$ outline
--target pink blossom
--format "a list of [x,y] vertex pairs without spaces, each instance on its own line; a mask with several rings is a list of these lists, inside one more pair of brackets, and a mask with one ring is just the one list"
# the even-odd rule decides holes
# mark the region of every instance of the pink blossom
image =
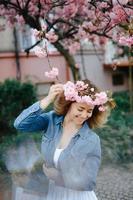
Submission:
[[80,67],[80,66],[77,62],[75,65],[75,68],[79,69]]
[[[79,97],[78,92],[84,89],[89,85],[87,84],[86,84],[82,81],[77,81],[75,84],[70,81],[69,81],[63,86],[64,90],[65,99],[71,101],[75,101],[79,103],[85,103],[89,105],[100,105],[101,107],[100,106],[100,111],[104,111],[104,108],[103,103],[104,105],[107,101],[108,100],[107,95],[105,92],[96,93],[95,96],[96,94],[96,99],[94,100],[88,95],[80,96]],[[91,88],[92,90],[95,88]]]
[[97,93],[95,94],[96,98],[94,101],[95,106],[96,105],[100,105],[105,104],[108,100],[107,94],[104,92],[99,92],[101,93]]
[[97,28],[92,22],[92,21],[88,22],[84,22],[82,26],[84,29],[90,29],[88,30],[93,31],[97,30]]
[[108,6],[107,2],[103,2],[99,3],[100,8],[107,8]]
[[43,58],[47,56],[45,49],[38,46],[38,48],[37,46],[34,50],[35,54],[36,55],[40,58]]
[[89,89],[93,92],[94,92],[94,88]]
[[58,39],[58,35],[57,35],[52,31],[51,31],[47,33],[46,32],[45,37],[52,43],[56,42]]
[[111,13],[110,12],[110,17],[112,21],[112,24],[117,24],[121,22],[125,22],[127,18],[127,16],[124,11],[120,5],[115,5],[117,6],[114,6]]
[[24,18],[21,16],[17,15],[16,18],[18,23],[22,25],[26,24],[25,23]]
[[[132,24],[133,8],[132,10],[131,4],[132,0],[121,0],[103,1],[99,0],[95,1],[89,0],[65,0],[63,5],[62,1],[42,0],[33,0],[27,1],[17,0],[9,0],[5,5],[3,0],[0,6],[0,16],[4,16],[7,21],[7,25],[9,24],[13,27],[17,21],[20,25],[26,22],[23,19],[23,15],[25,12],[28,17],[26,20],[29,25],[33,27],[40,28],[40,24],[46,24],[42,28],[42,33],[37,31],[35,36],[48,39],[49,42],[53,43],[58,40],[64,48],[68,49],[71,54],[75,54],[77,50],[81,49],[78,41],[86,39],[91,40],[96,46],[101,47],[104,43],[103,37],[101,40],[97,39],[96,34],[99,38],[105,35],[110,38],[117,42],[118,42],[118,35],[124,36],[120,33],[125,32],[124,27],[128,27],[129,29],[127,38],[130,35],[131,38],[125,42],[128,46],[132,46],[132,37],[130,34],[130,22]],[[57,36],[55,31],[56,29],[59,34]]]
[[66,98],[66,100],[75,101],[75,100],[78,95],[78,93],[75,89],[75,84],[70,81],[69,80],[66,84],[65,83],[63,87],[64,89],[64,94]]
[[76,14],[78,10],[78,6],[76,4],[71,2],[71,3],[66,6],[64,6],[63,12],[63,16],[66,18],[74,17]]
[[86,84],[82,81],[77,81],[75,85],[75,87],[78,91],[86,89],[88,86],[88,84]]
[[69,51],[71,54],[75,54],[78,49],[79,51],[80,47],[80,43],[79,42],[75,42],[73,43],[68,47]]
[[52,79],[57,77],[59,72],[58,69],[58,68],[53,67],[51,71],[47,72],[45,72],[45,76],[49,78],[53,78]]
[[98,109],[99,111],[104,112],[106,110],[105,106],[99,106]]
[[35,4],[30,1],[29,4],[29,8],[28,9],[31,14],[31,15],[35,15],[38,14],[39,9]]
[[81,99],[80,103],[81,101],[81,103],[85,103],[89,105],[94,105],[93,102],[93,101],[90,96],[84,95],[86,96],[82,96]]
[[[127,4],[129,0],[119,0],[119,2],[120,4],[125,5]],[[113,0],[113,4],[115,5],[118,4],[118,1],[117,0]]]
[[128,38],[128,36],[126,37],[122,36],[121,38],[120,36],[119,43],[122,45],[131,47],[133,44],[133,36],[129,36]]
[[80,26],[80,27],[78,31],[77,36],[82,39],[83,39],[87,38],[87,34],[85,30],[84,31],[83,27]]
[[47,25],[45,23],[42,27],[42,31],[46,31],[47,29]]
[[41,37],[40,36],[40,31],[39,31],[36,29],[32,29],[33,35],[37,38]]

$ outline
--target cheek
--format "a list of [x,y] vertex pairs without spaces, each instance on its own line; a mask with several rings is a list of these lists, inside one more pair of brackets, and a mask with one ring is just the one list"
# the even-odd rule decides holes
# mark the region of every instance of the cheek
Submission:
[[88,117],[89,119],[92,115],[92,113],[88,113]]
[[74,111],[76,112],[72,115],[75,117],[80,117],[81,116],[81,112],[77,111]]
[[88,113],[87,118],[87,119],[91,117],[92,115],[92,113]]

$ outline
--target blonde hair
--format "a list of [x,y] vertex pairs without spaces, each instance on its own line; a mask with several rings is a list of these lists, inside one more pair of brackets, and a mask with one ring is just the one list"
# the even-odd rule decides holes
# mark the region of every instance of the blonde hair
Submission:
[[[103,126],[107,121],[108,117],[110,114],[111,109],[115,107],[115,103],[112,98],[109,98],[109,99],[105,106],[106,106],[106,110],[102,112],[100,110],[99,112],[98,106],[96,106],[94,107],[92,115],[87,121],[90,128],[99,128]],[[72,101],[68,101],[66,100],[63,92],[59,95],[58,95],[54,102],[54,108],[55,112],[59,115],[66,115],[66,114],[70,107],[73,102]],[[94,95],[99,92],[100,92],[100,88],[99,90],[92,82],[87,79],[82,81],[86,84],[88,84],[88,87],[84,90],[79,92],[79,95],[82,96],[87,95],[91,96],[92,99],[96,98],[95,97]]]

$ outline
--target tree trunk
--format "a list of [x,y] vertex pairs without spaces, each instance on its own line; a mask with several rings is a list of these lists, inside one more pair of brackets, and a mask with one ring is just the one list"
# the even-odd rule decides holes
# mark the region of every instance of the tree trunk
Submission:
[[16,27],[14,27],[13,33],[14,37],[14,41],[15,51],[16,67],[16,78],[17,80],[21,80],[21,72],[20,65],[19,54],[18,45],[18,41]]
[[74,80],[74,81],[79,80],[80,80],[80,78],[79,69],[75,68],[75,63],[76,65],[74,57],[70,54],[69,54],[68,50],[64,49],[64,47],[58,42],[57,42],[53,44],[57,49],[64,57],[68,65],[71,69]]
[[[78,80],[80,80],[79,69],[78,70],[75,66],[75,61],[73,56],[69,54],[68,50],[64,49],[64,48],[61,44],[61,43],[57,41],[58,42],[56,42],[53,44],[56,48],[61,54],[62,55],[63,55],[65,59],[68,64],[68,65],[71,69],[73,77],[75,81]],[[28,15],[26,14],[24,15],[23,16],[26,24],[27,24],[32,28],[36,28],[37,30],[41,30],[41,26],[39,22],[39,19],[36,19],[36,20]]]

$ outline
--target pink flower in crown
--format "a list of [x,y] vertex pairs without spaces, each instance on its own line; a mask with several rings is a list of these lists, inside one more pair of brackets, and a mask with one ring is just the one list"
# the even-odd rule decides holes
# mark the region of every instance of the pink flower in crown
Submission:
[[75,101],[76,97],[78,94],[78,93],[75,88],[75,84],[70,81],[69,80],[66,84],[65,83],[63,87],[64,89],[64,94],[66,98],[66,100]]
[[[84,82],[82,81],[77,81],[76,84],[75,84],[70,81],[68,81],[65,85],[64,83],[63,89],[64,87],[64,92],[65,98],[66,100],[75,101],[79,103],[87,103],[89,105],[101,105],[99,108],[100,111],[105,111],[105,106],[104,108],[103,104],[107,102],[108,98],[106,93],[104,92],[97,93],[95,94],[96,98],[94,101],[89,95],[87,96],[88,95],[82,96],[82,97],[78,95],[78,91],[85,89],[87,86],[88,88],[88,84],[84,84]],[[94,89],[93,87],[92,89]]]
[[98,110],[102,112],[104,112],[106,110],[105,106],[99,106]]
[[87,103],[89,105],[94,105],[93,101],[90,96],[84,95],[86,96],[82,96],[81,101],[81,103]]
[[54,77],[58,76],[58,69],[53,67],[51,71],[49,72],[45,72],[45,76],[49,78],[56,78]]
[[94,88],[91,88],[90,91],[93,92],[94,92]]
[[95,106],[96,105],[100,105],[105,104],[108,100],[107,94],[104,92],[99,92],[101,93],[97,93],[95,94],[96,98],[94,101]]
[[77,81],[75,87],[76,85],[76,88],[78,91],[86,89],[88,86],[88,84],[86,84],[82,81]]
[[70,89],[74,89],[75,91],[75,84],[70,81],[67,81],[66,85],[65,83],[63,87],[64,89],[64,91],[66,91]]
[[71,88],[70,89],[64,92],[64,94],[66,98],[66,100],[75,101],[76,101],[77,95],[78,97],[78,92],[77,92]]
[[82,101],[82,97],[78,95],[76,96],[75,97],[75,101],[79,103]]

